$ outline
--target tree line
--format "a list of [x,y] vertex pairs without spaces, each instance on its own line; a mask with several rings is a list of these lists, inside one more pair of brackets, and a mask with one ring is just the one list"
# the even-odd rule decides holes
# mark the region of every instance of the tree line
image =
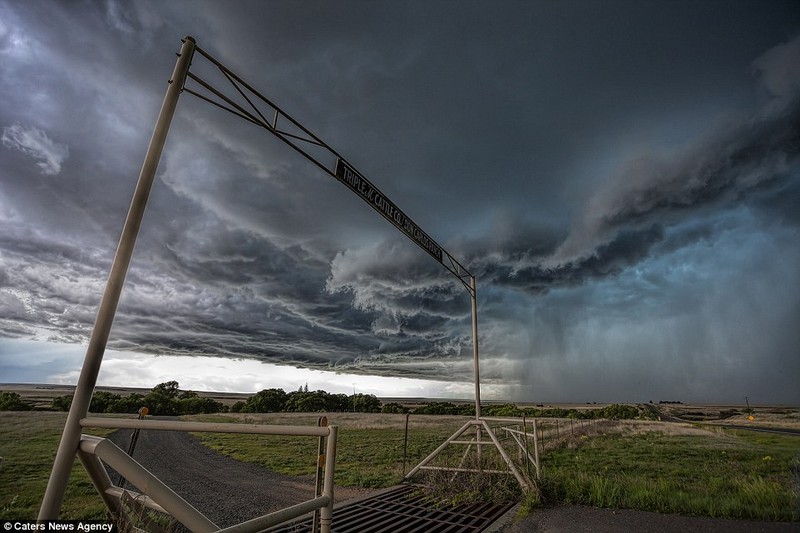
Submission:
[[[618,420],[627,419],[649,418],[649,414],[646,410],[630,405],[613,404],[600,408],[585,409],[565,408],[549,408],[527,407],[522,408],[512,403],[481,405],[481,415],[489,417],[511,417],[548,418],[599,419],[614,419]],[[475,416],[475,408],[473,404],[454,404],[450,402],[431,402],[416,408],[412,413],[417,414],[444,415]]]
[[[137,413],[141,407],[147,407],[150,414],[165,416],[227,412],[243,413],[294,412],[350,412],[373,413],[407,413],[421,415],[440,415],[475,416],[475,404],[465,403],[458,404],[443,401],[425,402],[412,410],[397,402],[382,403],[376,396],[369,394],[332,394],[322,390],[310,391],[307,385],[288,393],[280,388],[265,389],[230,406],[208,397],[204,397],[193,391],[181,390],[177,381],[169,381],[157,385],[146,394],[133,393],[126,395],[115,394],[107,391],[95,391],[88,411],[95,413]],[[589,409],[528,407],[522,408],[513,403],[481,405],[482,416],[494,417],[566,418],[581,419],[632,419],[653,417],[648,411],[632,405],[613,404],[600,408]],[[0,395],[0,411],[22,411],[34,408],[17,393],[2,391]],[[68,411],[72,400],[72,394],[53,398],[50,408],[57,411]]]
[[[230,406],[208,397],[204,397],[193,391],[180,390],[178,381],[169,381],[157,385],[147,394],[132,393],[127,395],[120,395],[105,391],[94,392],[89,409],[93,413],[137,413],[141,407],[147,407],[150,415],[171,416],[190,414],[204,414],[224,412],[245,412],[249,413],[264,412],[381,412],[382,403],[374,395],[362,394],[347,395],[343,394],[331,394],[323,390],[309,391],[307,384],[296,391],[288,393],[279,388],[265,389],[251,396],[245,401],[240,401]],[[60,411],[69,411],[73,395],[65,395],[54,398],[51,403],[51,408]]]

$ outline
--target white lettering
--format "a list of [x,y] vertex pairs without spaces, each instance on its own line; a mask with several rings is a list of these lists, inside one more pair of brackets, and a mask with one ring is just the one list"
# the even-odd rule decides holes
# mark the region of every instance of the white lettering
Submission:
[[45,531],[47,527],[43,524],[38,524],[26,523],[14,522],[14,531]]
[[79,523],[77,529],[81,531],[106,531],[110,532],[114,526],[109,523]]
[[377,191],[371,183],[346,164],[342,159],[338,159],[336,169],[335,176],[379,212],[420,246],[441,262],[443,253],[441,248],[387,198]]

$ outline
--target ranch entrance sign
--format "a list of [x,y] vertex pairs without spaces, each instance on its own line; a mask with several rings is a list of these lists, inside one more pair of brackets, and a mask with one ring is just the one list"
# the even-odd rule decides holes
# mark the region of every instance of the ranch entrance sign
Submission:
[[[528,485],[508,457],[486,421],[481,419],[476,292],[476,277],[415,223],[383,193],[340,154],[196,44],[193,38],[187,36],[183,41],[139,176],[92,332],[84,361],[39,514],[40,521],[58,518],[73,462],[77,454],[110,510],[119,509],[124,495],[117,494],[110,486],[105,490],[107,475],[99,459],[118,468],[153,488],[154,494],[147,494],[157,507],[169,512],[194,531],[214,531],[218,528],[137,463],[133,464],[104,442],[80,435],[83,427],[111,427],[130,427],[156,429],[176,429],[173,425],[193,426],[187,430],[245,432],[224,424],[212,424],[215,428],[201,428],[195,423],[139,420],[111,422],[107,419],[89,419],[87,414],[118,303],[150,191],[180,94],[186,92],[268,131],[305,157],[322,170],[345,185],[455,276],[471,295],[476,417],[447,442],[452,442],[470,426],[476,429],[475,443],[479,454],[482,444],[495,444],[511,470],[522,486]],[[307,512],[321,508],[321,531],[330,531],[333,496],[333,464],[336,428],[332,427],[310,431],[291,429],[294,433],[328,438],[330,469],[326,466],[324,493],[296,507],[293,512]],[[223,81],[229,81],[228,94],[191,70],[193,58],[204,59]],[[260,530],[272,519],[267,515],[254,524],[243,523],[241,531]],[[278,431],[275,427],[261,426],[252,430],[259,433]],[[482,430],[490,436],[491,441],[481,441]]]
[[337,159],[335,175],[337,178],[413,241],[441,263],[443,256],[443,249],[391,201],[370,182],[342,159]]

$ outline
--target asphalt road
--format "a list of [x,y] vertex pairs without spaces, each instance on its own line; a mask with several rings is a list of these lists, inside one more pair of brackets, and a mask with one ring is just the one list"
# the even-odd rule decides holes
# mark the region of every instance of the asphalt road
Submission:
[[585,506],[569,505],[560,505],[536,510],[532,515],[517,523],[512,523],[501,530],[504,533],[579,533],[583,532],[600,533],[793,533],[800,532],[800,523],[768,522],[744,520],[734,520],[704,517],[692,517],[641,511],[602,509]]
[[740,430],[755,431],[788,435],[796,436],[800,436],[800,430],[786,428],[764,427],[747,426],[731,425],[725,425],[719,426],[715,425],[715,427],[722,427],[726,429],[733,429]]

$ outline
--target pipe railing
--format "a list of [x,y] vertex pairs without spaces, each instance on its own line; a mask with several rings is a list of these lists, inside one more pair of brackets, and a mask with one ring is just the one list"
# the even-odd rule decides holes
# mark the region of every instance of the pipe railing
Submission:
[[[87,435],[81,435],[78,456],[109,511],[116,516],[124,517],[123,498],[129,491],[113,486],[103,463],[109,465],[143,493],[133,498],[145,507],[169,514],[192,531],[202,533],[220,531],[242,533],[256,532],[300,517],[306,514],[319,510],[320,533],[331,533],[334,496],[333,482],[338,426],[293,426],[131,419],[87,417],[80,420],[80,426],[111,429],[144,429],[160,431],[178,431],[320,437],[325,440],[324,473],[321,496],[315,493],[314,498],[286,508],[225,528],[219,527],[108,439]],[[323,457],[318,457],[317,464],[323,463]]]

